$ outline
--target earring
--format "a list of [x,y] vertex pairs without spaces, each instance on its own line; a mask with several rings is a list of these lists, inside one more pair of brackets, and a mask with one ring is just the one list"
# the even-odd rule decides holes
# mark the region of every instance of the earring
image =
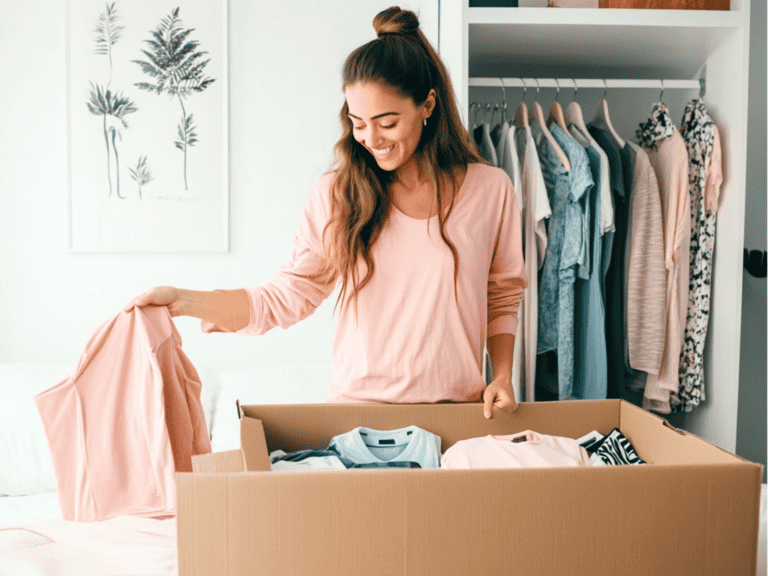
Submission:
[[426,128],[427,122],[426,118],[425,117],[423,124]]

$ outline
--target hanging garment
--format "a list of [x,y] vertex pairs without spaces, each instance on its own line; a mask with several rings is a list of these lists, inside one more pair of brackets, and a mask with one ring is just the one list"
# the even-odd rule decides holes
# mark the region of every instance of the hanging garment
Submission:
[[[469,165],[451,214],[445,224],[445,232],[459,253],[457,300],[454,291],[454,261],[450,250],[441,237],[438,221],[411,218],[393,206],[371,254],[376,271],[358,295],[357,311],[347,298],[340,303],[333,348],[334,366],[328,401],[335,402],[423,403],[450,400],[464,402],[479,401],[486,387],[482,377],[483,346],[488,337],[501,333],[516,334],[519,301],[527,283],[522,252],[522,224],[509,177],[500,169],[477,163]],[[330,212],[330,189],[334,175],[330,172],[318,181],[307,200],[291,258],[262,286],[246,287],[251,309],[250,324],[236,333],[259,335],[277,326],[286,328],[309,316],[335,290],[337,277],[321,274],[327,265],[321,236]],[[497,242],[496,238],[509,238],[507,242]]]
[[438,468],[440,464],[441,450],[441,437],[416,426],[410,426],[393,430],[376,430],[364,427],[357,427],[346,433],[333,437],[327,449],[337,452],[340,456],[358,464],[406,462],[415,462],[422,468]]
[[614,209],[614,233],[605,235],[603,259],[605,310],[605,333],[607,353],[607,371],[608,377],[607,398],[621,398],[625,390],[624,329],[623,311],[625,307],[624,294],[624,266],[628,224],[628,215],[631,190],[627,189],[624,177],[624,158],[612,139],[609,131],[591,123],[588,127],[589,132],[608,157]]
[[535,142],[530,131],[522,129],[518,130],[513,126],[510,132],[510,140],[515,142],[521,168],[521,189],[523,201],[522,217],[523,221],[523,242],[526,274],[528,279],[528,286],[524,289],[522,304],[522,329],[519,323],[517,334],[522,342],[522,352],[524,367],[521,378],[525,389],[525,400],[532,403],[535,399],[536,361],[538,338],[538,313],[539,307],[538,272],[542,268],[547,247],[547,235],[545,222],[552,214]]
[[529,429],[520,433],[500,436],[490,435],[458,441],[446,451],[441,460],[441,468],[449,469],[529,468],[584,466],[588,464],[589,456],[584,448],[570,438],[540,434]]
[[512,181],[519,209],[522,211],[524,203],[521,179],[521,164],[516,139],[517,128],[514,124],[510,125],[505,122],[502,126],[499,142],[496,148],[499,167],[505,171]]
[[478,150],[481,156],[493,166],[498,167],[498,162],[495,147],[491,138],[489,124],[485,122],[475,128],[474,133],[475,141],[478,147]]
[[705,196],[707,211],[713,214],[716,214],[722,202],[721,187],[723,183],[723,165],[721,141],[718,128],[715,124],[714,129],[714,136],[712,154],[710,165],[710,172],[708,176]]
[[[505,171],[512,181],[521,215],[523,206],[520,164],[515,139],[515,125],[509,126],[506,122],[500,125],[499,138],[496,149],[499,162],[499,167]],[[518,326],[514,343],[511,382],[516,402],[522,401],[522,375],[524,367],[523,349],[524,341],[524,318],[518,313]],[[525,291],[520,305],[524,306]]]
[[535,123],[531,127],[538,141],[539,155],[552,210],[548,236],[548,243],[540,285],[538,353],[557,351],[557,393],[560,400],[573,398],[574,336],[574,285],[577,265],[584,260],[584,222],[585,196],[594,184],[590,171],[588,158],[583,148],[569,135],[553,122],[549,128],[555,140],[565,153],[572,168],[570,173],[566,172],[560,160]]
[[[627,240],[626,275],[626,330],[627,358],[631,369],[658,376],[663,356],[666,331],[666,272],[664,254],[664,238],[661,200],[656,174],[646,152],[635,143],[627,142],[626,146],[631,155],[629,165],[632,184],[629,213],[629,234]],[[642,378],[643,388],[646,381]]]
[[687,314],[691,225],[690,220],[690,195],[688,189],[688,155],[685,143],[680,133],[674,125],[666,107],[662,102],[653,106],[650,120],[640,125],[637,135],[641,145],[647,153],[657,177],[662,203],[662,215],[664,219],[664,238],[667,279],[667,314],[665,347],[659,376],[649,374],[646,380],[643,403],[643,408],[663,413],[670,413],[670,392],[677,392],[679,385],[679,366]]
[[687,314],[683,346],[679,366],[679,389],[671,395],[671,407],[674,412],[690,411],[705,399],[704,380],[704,350],[710,312],[712,261],[715,240],[716,214],[707,209],[707,198],[717,197],[722,180],[722,164],[718,161],[720,144],[716,127],[700,98],[686,104],[681,129],[681,133],[687,149],[689,161],[688,191],[690,196],[691,224],[690,255],[690,276],[688,288]]
[[120,313],[98,327],[88,341],[75,371],[60,383],[34,397],[51,452],[62,519],[83,522],[99,521],[123,515],[151,517],[174,515],[176,511],[175,472],[192,472],[191,456],[212,452],[200,397],[201,385],[197,372],[181,348],[181,337],[165,306],[144,306]]
[[[575,345],[574,362],[574,397],[585,399],[605,399],[607,394],[607,358],[605,332],[605,311],[602,290],[602,248],[603,234],[601,218],[601,198],[600,185],[590,187],[586,197],[585,211],[587,258],[584,265],[579,267],[579,273],[575,283],[575,313],[574,322],[575,330],[574,341]],[[574,139],[585,148],[589,161],[593,182],[600,183],[602,170],[601,155],[597,148],[573,123],[568,128]]]

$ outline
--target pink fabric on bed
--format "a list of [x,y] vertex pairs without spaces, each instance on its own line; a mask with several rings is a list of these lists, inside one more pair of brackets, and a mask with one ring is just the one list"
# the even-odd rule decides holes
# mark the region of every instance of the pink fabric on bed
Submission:
[[201,384],[196,370],[181,348],[181,338],[166,307],[147,306],[120,313],[97,328],[87,343],[75,371],[58,384],[34,397],[50,447],[62,519],[86,522],[102,520],[123,515],[154,517],[174,515],[176,511],[175,471],[191,471],[191,455],[211,452],[207,427],[200,398]]

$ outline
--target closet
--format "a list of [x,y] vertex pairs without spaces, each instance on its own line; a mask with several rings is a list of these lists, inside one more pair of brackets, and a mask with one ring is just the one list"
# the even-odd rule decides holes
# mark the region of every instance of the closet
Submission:
[[638,124],[648,119],[653,105],[659,101],[664,80],[663,100],[678,127],[687,101],[700,96],[719,130],[723,153],[723,201],[718,213],[712,280],[711,311],[704,358],[706,400],[691,412],[663,416],[672,424],[734,453],[736,446],[736,424],[738,403],[745,192],[750,0],[730,0],[730,11],[532,8],[469,8],[467,0],[441,0],[438,48],[449,70],[464,119],[470,129],[475,112],[469,105],[502,102],[502,79],[517,79],[521,82],[504,82],[508,117],[512,117],[527,85],[525,104],[540,103],[547,117],[556,97],[564,109],[574,98],[574,81],[578,87],[575,97],[588,124],[595,116],[604,95],[608,103],[612,125],[620,136],[635,143]]

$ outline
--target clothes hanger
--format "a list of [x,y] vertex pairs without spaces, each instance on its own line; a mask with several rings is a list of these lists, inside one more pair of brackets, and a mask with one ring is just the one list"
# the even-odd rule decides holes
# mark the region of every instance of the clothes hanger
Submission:
[[558,80],[554,79],[557,84],[557,90],[556,94],[555,101],[551,109],[549,118],[548,122],[555,122],[567,133],[568,131],[563,113],[562,108],[558,102],[558,98],[560,89]]
[[574,77],[573,81],[574,85],[574,95],[573,100],[569,105],[566,111],[565,119],[568,124],[573,124],[588,140],[593,145],[597,146],[596,142],[591,135],[588,130],[583,119],[582,110],[580,106],[576,101],[577,89],[577,85]]
[[477,102],[472,102],[470,105],[470,130],[474,130],[477,125],[477,109],[478,105]]
[[527,86],[522,78],[521,78],[524,88],[524,93],[521,101],[517,106],[514,123],[517,129],[524,129],[529,137],[531,136],[527,107],[524,101],[527,93]]
[[[534,120],[538,123],[543,135],[547,140],[550,146],[560,160],[567,173],[571,171],[571,165],[566,155],[554,138],[548,128],[544,119],[543,111],[537,100],[532,104],[532,115]],[[539,90],[538,79],[537,81],[537,98]]]
[[506,124],[508,119],[507,116],[507,107],[505,90],[505,86],[503,78],[499,77],[501,83],[502,91],[501,119],[501,124]]
[[594,124],[601,123],[607,128],[609,133],[614,139],[619,148],[623,148],[625,144],[624,140],[617,134],[611,124],[608,109],[607,100],[606,100],[608,88],[607,83],[604,78],[605,90],[603,98],[599,106],[593,122]]
[[500,141],[503,125],[501,121],[501,114],[499,123],[494,125],[493,121],[496,111],[500,111],[500,104],[496,101],[491,114],[490,127],[491,125],[490,132],[491,140],[496,147]]

